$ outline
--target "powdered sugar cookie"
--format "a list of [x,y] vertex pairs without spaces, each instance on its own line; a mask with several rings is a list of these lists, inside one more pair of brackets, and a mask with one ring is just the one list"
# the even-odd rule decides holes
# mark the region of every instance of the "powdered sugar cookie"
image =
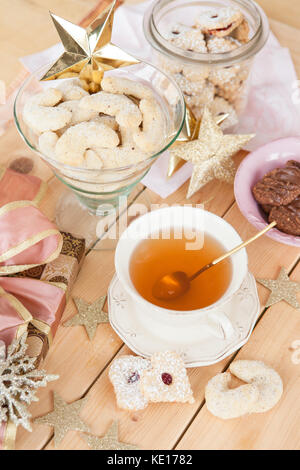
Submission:
[[181,73],[183,70],[183,66],[180,62],[175,59],[170,59],[166,57],[161,54],[159,54],[157,58],[158,67],[162,70],[166,72],[168,74],[174,74]]
[[80,102],[80,106],[85,109],[92,110],[112,116],[115,116],[117,122],[120,126],[136,128],[142,123],[142,113],[137,105],[125,95],[114,94],[101,91],[93,95],[84,97]]
[[208,82],[207,82],[204,88],[201,93],[195,94],[188,94],[184,93],[185,100],[187,105],[191,107],[202,107],[200,106],[208,105],[213,101],[215,93],[215,88],[213,84]]
[[240,46],[240,43],[236,40],[230,37],[221,38],[217,37],[209,37],[207,41],[207,46],[208,52],[216,54],[220,53],[224,53],[232,51],[236,49]]
[[234,105],[237,100],[240,100],[245,92],[247,83],[246,82],[248,75],[247,69],[241,69],[239,73],[228,81],[223,83],[216,86],[216,94],[221,97],[222,97]]
[[185,65],[182,68],[182,74],[189,80],[198,82],[207,78],[208,78],[210,70],[210,67],[205,65],[198,65],[200,66],[194,65],[191,66]]
[[208,10],[202,13],[196,20],[196,26],[200,28],[203,33],[213,35],[218,37],[222,37],[227,36],[241,24],[244,18],[242,13],[237,9],[229,7]]
[[72,113],[68,110],[55,107],[62,99],[63,95],[61,91],[55,88],[50,88],[30,97],[24,106],[23,115],[24,120],[29,127],[37,134],[49,131],[55,131],[65,126],[71,121]]
[[102,114],[97,114],[97,116],[90,120],[93,122],[98,122],[106,125],[117,132],[119,130],[119,126],[114,117],[108,115]]
[[121,409],[132,411],[137,411],[146,408],[148,404],[148,400],[142,395],[139,388],[140,378],[143,372],[151,367],[150,361],[140,357],[129,355],[125,355],[114,360],[109,370],[109,378],[114,388],[117,401],[117,406]]
[[195,95],[202,92],[206,84],[206,80],[193,81],[189,80],[182,74],[175,74],[174,77],[175,80],[183,92],[189,95]]
[[62,93],[62,97],[63,101],[68,101],[79,100],[84,97],[88,95],[88,92],[83,89],[81,85],[81,83],[79,79],[74,79],[76,80],[68,80],[59,84],[58,88]]
[[259,397],[259,391],[257,385],[251,384],[243,385],[233,389],[229,388],[231,377],[230,372],[218,374],[209,381],[205,389],[205,396],[207,409],[215,416],[225,420],[239,417],[251,413],[252,410]]
[[243,44],[248,42],[249,40],[250,32],[250,28],[248,23],[246,19],[245,18],[242,22],[232,33],[233,38],[237,39],[239,42]]
[[257,387],[259,391],[259,395],[256,401],[251,405],[251,413],[257,413],[266,412],[275,406],[282,396],[283,390],[283,384],[280,375],[273,369],[260,361],[239,360],[234,362],[230,366],[230,372],[241,380]]
[[156,353],[152,356],[151,361],[152,369],[146,370],[142,373],[140,384],[140,389],[143,395],[151,402],[171,402],[194,403],[193,395],[183,360],[175,352],[167,351],[166,352]]
[[80,122],[89,121],[97,117],[99,114],[98,112],[93,110],[82,108],[80,105],[80,101],[78,100],[73,100],[69,101],[66,101],[58,105],[59,110],[60,108],[69,110],[72,114],[71,120],[69,124],[70,125],[74,125],[80,123]]
[[228,116],[220,125],[221,129],[225,130],[226,129],[235,125],[238,123],[238,118],[235,110],[232,105],[222,98],[218,97],[215,97],[213,101],[209,106],[213,116],[216,120],[219,120],[223,115],[228,114]]
[[42,133],[39,138],[39,141],[38,146],[41,153],[48,157],[52,159],[56,159],[55,147],[58,140],[58,137],[56,133],[51,131],[47,131],[47,132]]
[[103,165],[103,162],[101,158],[96,152],[91,149],[88,149],[84,154],[84,166],[89,169],[98,169],[98,170],[102,169]]
[[101,123],[93,122],[83,122],[68,128],[62,136],[57,141],[55,149],[56,155],[59,160],[64,163],[75,166],[80,166],[85,165],[84,153],[89,149],[93,150],[98,154],[97,149],[105,147],[112,149],[119,144],[119,138],[117,133],[108,126]]
[[166,39],[171,39],[186,31],[188,31],[192,28],[189,26],[185,25],[181,23],[178,23],[174,24],[169,32],[165,35]]
[[97,148],[97,154],[101,159],[103,163],[103,168],[108,169],[119,168],[128,166],[133,165],[146,160],[150,155],[135,147],[130,145],[125,145],[127,146],[122,146],[111,149],[103,148]]
[[143,119],[143,127],[141,131],[139,130],[133,135],[133,139],[137,146],[143,151],[147,153],[152,153],[159,150],[163,144],[162,138],[163,139],[165,135],[165,121],[163,112],[160,106],[156,100],[143,99],[140,103],[140,109],[142,113]]
[[206,43],[203,35],[201,31],[197,29],[191,29],[181,33],[170,39],[170,42],[177,47],[185,51],[191,52],[206,53],[207,51]]
[[153,93],[149,87],[139,82],[136,82],[122,77],[114,76],[107,76],[102,80],[101,84],[103,91],[116,94],[121,94],[130,95],[139,99],[139,100],[144,99],[150,99],[154,98]]

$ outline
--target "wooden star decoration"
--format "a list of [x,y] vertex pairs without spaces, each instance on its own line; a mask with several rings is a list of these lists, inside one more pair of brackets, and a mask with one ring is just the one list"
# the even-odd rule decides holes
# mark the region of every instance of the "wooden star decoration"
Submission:
[[265,287],[272,291],[266,303],[266,307],[269,307],[283,300],[296,309],[300,310],[300,304],[296,296],[300,291],[300,283],[291,281],[286,270],[282,267],[279,275],[276,280],[262,279],[256,280]]
[[193,163],[193,171],[188,191],[187,198],[189,198],[206,184],[215,178],[226,182],[233,183],[236,170],[235,165],[231,157],[244,147],[244,145],[252,139],[255,135],[237,135],[229,134],[225,135],[216,123],[209,109],[205,107],[200,127],[198,138],[195,140],[181,144],[170,150],[171,154]]
[[118,440],[118,421],[114,421],[109,428],[106,434],[102,437],[95,436],[90,434],[80,434],[87,443],[92,450],[139,450],[139,448],[133,445],[124,443]]
[[35,423],[44,424],[54,427],[54,446],[57,448],[69,430],[87,432],[91,432],[89,427],[83,422],[79,415],[81,409],[86,402],[87,398],[80,399],[68,405],[55,391],[54,394],[54,410],[44,416],[35,419]]
[[106,294],[92,303],[89,303],[84,300],[80,298],[75,298],[73,299],[79,313],[65,323],[63,325],[67,327],[80,325],[85,327],[87,333],[90,340],[94,338],[96,331],[98,325],[102,323],[108,323],[109,319],[107,313],[103,311],[103,307],[105,303],[106,299]]
[[67,72],[74,72],[79,73],[86,65],[91,64],[94,70],[100,70],[104,71],[127,66],[141,62],[110,42],[111,41],[113,22],[116,0],[115,0],[95,19],[87,29],[72,23],[50,12],[51,17],[65,50],[63,53],[45,74],[41,80],[50,80],[59,79],[61,75]]

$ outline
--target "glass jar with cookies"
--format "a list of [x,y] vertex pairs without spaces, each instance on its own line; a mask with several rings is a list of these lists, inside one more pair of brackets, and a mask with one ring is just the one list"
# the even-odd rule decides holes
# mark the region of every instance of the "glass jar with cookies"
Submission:
[[209,106],[210,110],[217,119],[224,114],[229,114],[220,127],[226,128],[231,127],[238,123],[238,117],[245,108],[247,101],[251,68],[254,56],[262,49],[268,37],[269,30],[268,21],[263,11],[255,2],[248,0],[188,0],[158,0],[147,12],[144,19],[144,30],[147,40],[151,44],[156,65],[172,77],[180,87],[183,92],[187,106],[193,111],[197,119],[201,118],[205,106]]

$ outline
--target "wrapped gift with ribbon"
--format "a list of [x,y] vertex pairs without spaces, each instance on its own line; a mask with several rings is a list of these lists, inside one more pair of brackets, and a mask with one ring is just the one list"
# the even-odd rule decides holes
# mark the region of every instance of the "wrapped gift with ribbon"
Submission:
[[[18,175],[15,171],[5,170],[0,181],[0,239],[0,347],[9,346],[14,339],[19,339],[26,331],[28,335],[28,346],[27,355],[36,358],[36,367],[45,356],[57,329],[65,307],[68,293],[76,279],[85,251],[85,241],[66,233],[60,233],[56,226],[39,210],[36,204],[43,186],[39,178],[28,175]],[[11,449],[13,446],[16,428],[9,422],[0,424],[0,449]],[[14,200],[17,196],[22,194],[33,200]],[[12,189],[21,176],[22,181],[16,190]]]

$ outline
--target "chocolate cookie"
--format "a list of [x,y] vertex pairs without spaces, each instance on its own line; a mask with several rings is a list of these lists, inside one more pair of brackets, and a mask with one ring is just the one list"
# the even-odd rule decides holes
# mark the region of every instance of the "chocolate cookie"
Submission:
[[277,207],[273,207],[270,213],[269,218],[269,222],[276,221],[278,226],[276,228],[288,234],[296,236],[300,236],[300,196],[299,196],[288,205],[284,206]]
[[253,188],[253,193],[256,200],[259,204],[266,205],[277,206],[277,207],[290,204],[294,199],[300,195],[300,165],[296,162],[289,162],[285,168],[277,168],[266,174]]

